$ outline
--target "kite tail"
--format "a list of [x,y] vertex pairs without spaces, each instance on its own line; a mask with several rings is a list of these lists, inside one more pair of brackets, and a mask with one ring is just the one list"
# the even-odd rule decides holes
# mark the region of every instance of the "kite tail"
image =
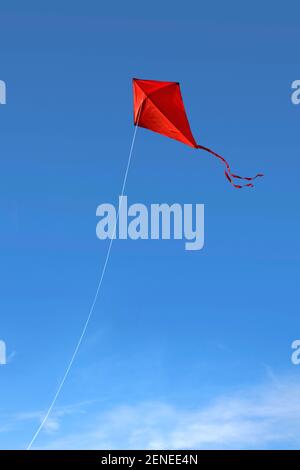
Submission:
[[197,148],[204,150],[208,152],[221,160],[225,165],[226,166],[225,175],[228,180],[234,187],[239,189],[245,187],[251,187],[255,186],[251,183],[247,183],[242,185],[238,184],[235,183],[234,178],[236,178],[242,180],[251,181],[257,178],[257,177],[261,177],[265,175],[259,173],[257,174],[253,177],[243,177],[232,173],[229,165],[227,161],[220,155],[208,148],[197,144]]

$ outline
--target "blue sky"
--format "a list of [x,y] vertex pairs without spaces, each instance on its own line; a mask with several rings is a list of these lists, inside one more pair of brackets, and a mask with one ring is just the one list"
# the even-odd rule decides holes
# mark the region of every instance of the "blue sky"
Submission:
[[299,448],[299,408],[300,369],[290,363],[291,342],[300,336],[298,305],[299,249],[299,109],[290,102],[292,80],[299,79],[299,3],[251,2],[251,6],[236,2],[151,2],[151,6],[136,1],[107,4],[95,1],[10,2],[1,1],[0,78],[7,83],[7,105],[0,107],[1,150],[0,195],[1,228],[0,233],[0,338],[6,341],[9,363],[0,367],[0,448],[23,448],[28,445],[60,381],[87,315],[109,244],[96,238],[96,207],[103,202],[117,203],[133,133],[131,77],[179,81],[195,140],[225,155],[235,171],[247,175],[262,171],[267,175],[251,190],[235,191],[224,178],[222,165],[207,154],[145,130],[138,131],[126,192],[129,202],[205,203],[205,248],[198,252],[184,251],[182,241],[115,241],[97,307],[79,354],[54,411],[34,446],[41,448],[131,448],[136,447],[197,448]]

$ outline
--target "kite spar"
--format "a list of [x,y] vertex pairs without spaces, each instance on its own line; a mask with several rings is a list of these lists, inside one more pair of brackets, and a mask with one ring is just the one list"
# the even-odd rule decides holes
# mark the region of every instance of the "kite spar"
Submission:
[[[194,148],[203,150],[220,159],[225,164],[225,175],[228,180],[234,187],[239,189],[243,187],[253,187],[252,179],[253,180],[264,175],[260,172],[253,177],[243,177],[233,173],[232,172],[228,163],[223,157],[210,149],[201,145],[198,145],[193,136],[186,113],[181,93],[179,82],[172,82],[149,80],[145,80],[134,78],[133,81],[134,106],[134,124],[146,128],[181,142]],[[245,184],[236,184],[235,179],[244,180],[249,182]]]

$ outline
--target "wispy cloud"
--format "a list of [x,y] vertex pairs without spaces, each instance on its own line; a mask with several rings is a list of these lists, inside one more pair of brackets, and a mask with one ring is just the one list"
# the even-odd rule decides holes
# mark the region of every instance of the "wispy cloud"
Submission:
[[[65,418],[69,416],[73,416],[77,414],[84,414],[88,405],[92,404],[91,400],[78,403],[60,407],[56,408],[46,422],[43,429],[47,433],[51,433],[59,430],[61,421]],[[45,415],[45,411],[27,411],[25,412],[21,412],[9,415],[1,414],[1,420],[6,423],[2,426],[0,426],[0,432],[7,432],[14,431],[18,430],[21,424],[28,422],[35,422],[37,426],[43,419]]]
[[97,415],[93,414],[93,424],[81,430],[47,442],[45,437],[40,440],[44,442],[43,448],[60,449],[104,449],[137,449],[141,448],[150,449],[186,449],[190,448],[205,449],[220,449],[273,448],[299,448],[300,442],[300,403],[299,399],[300,381],[294,381],[285,379],[236,393],[230,396],[223,396],[216,399],[208,405],[194,408],[182,408],[162,402],[151,402],[117,406],[109,411]]

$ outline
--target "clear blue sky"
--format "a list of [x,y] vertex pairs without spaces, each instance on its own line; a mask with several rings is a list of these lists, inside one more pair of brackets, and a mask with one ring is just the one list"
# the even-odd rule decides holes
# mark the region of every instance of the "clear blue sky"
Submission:
[[222,165],[209,155],[139,128],[126,193],[130,202],[205,203],[205,248],[198,252],[186,252],[181,241],[115,241],[102,292],[80,353],[44,432],[36,442],[36,447],[65,448],[91,447],[298,448],[300,443],[300,409],[298,404],[300,369],[290,364],[291,342],[300,337],[299,306],[299,134],[300,108],[290,103],[290,83],[299,77],[299,3],[250,2],[154,1],[150,4],[141,2],[54,1],[1,1],[0,78],[7,82],[7,106],[0,106],[0,258],[0,338],[6,341],[10,363],[0,368],[0,448],[25,448],[52,398],[71,355],[91,303],[108,244],[96,238],[96,207],[103,202],[117,203],[133,131],[131,78],[136,77],[180,82],[193,133],[198,142],[224,154],[236,172],[247,175],[262,171],[267,175],[251,190],[235,191],[224,178]]

